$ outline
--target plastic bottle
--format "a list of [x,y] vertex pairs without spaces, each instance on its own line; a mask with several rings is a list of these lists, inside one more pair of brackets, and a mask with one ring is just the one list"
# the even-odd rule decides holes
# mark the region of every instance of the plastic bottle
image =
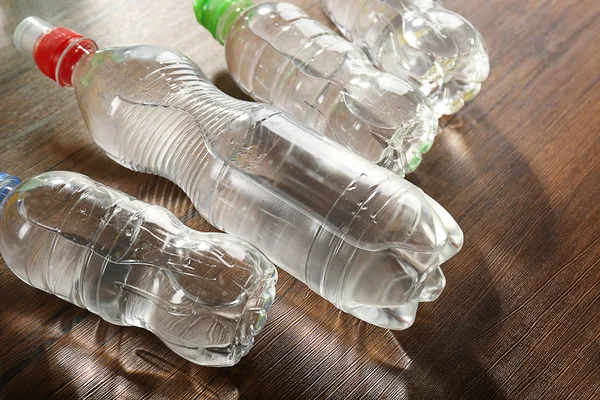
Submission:
[[0,173],[0,251],[9,268],[23,281],[92,312],[113,324],[142,327],[154,333],[172,350],[187,360],[203,365],[228,366],[237,363],[252,347],[255,335],[260,332],[273,299],[277,274],[273,265],[260,252],[243,240],[225,234],[197,232],[185,226],[167,209],[140,201],[79,174],[70,172],[50,172],[39,175],[20,184],[18,178]]
[[[72,84],[85,120],[94,140],[114,161],[132,169],[160,175],[178,184],[189,196],[202,216],[217,228],[244,238],[261,250],[274,262],[341,309],[373,324],[393,329],[403,329],[413,322],[419,301],[434,300],[446,282],[439,265],[457,253],[463,244],[463,233],[448,212],[418,188],[387,169],[377,166],[334,142],[299,125],[278,109],[268,105],[237,100],[219,91],[193,62],[183,55],[167,48],[149,45],[111,48],[97,51],[93,42],[63,28],[38,28],[41,21],[26,19],[16,31],[15,42],[19,48],[33,55],[39,67],[64,85]],[[37,40],[23,40],[28,35],[37,36]],[[22,46],[34,42],[33,48]]]
[[362,50],[319,22],[311,18],[297,6],[287,3],[272,3],[253,5],[249,0],[195,0],[194,5],[197,19],[225,46],[227,63],[232,75],[242,89],[257,100],[272,104],[286,111],[298,121],[372,161],[401,175],[414,171],[421,162],[423,153],[429,151],[437,132],[438,122],[430,101],[413,83],[376,70]]
[[444,8],[437,0],[321,0],[323,8],[342,33],[365,51],[376,66],[383,70],[402,78],[410,77],[418,83],[423,92],[429,96],[438,115],[455,113],[478,94],[481,88],[481,83],[487,79],[490,67],[487,50],[483,37],[464,17]]

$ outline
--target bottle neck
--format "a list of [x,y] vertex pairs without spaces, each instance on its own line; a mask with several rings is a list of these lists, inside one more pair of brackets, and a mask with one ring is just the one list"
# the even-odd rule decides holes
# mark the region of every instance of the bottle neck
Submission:
[[5,173],[0,172],[0,218],[4,210],[5,206],[14,193],[16,187],[20,184],[20,180],[16,177]]
[[73,86],[73,73],[77,64],[84,58],[96,52],[97,46],[95,42],[90,39],[82,38],[75,42],[73,42],[63,53],[60,58],[55,70],[55,79],[60,86],[67,87]]
[[250,0],[194,0],[194,8],[197,20],[203,26],[210,31],[214,38],[218,40],[221,44],[225,44],[228,32],[234,24],[247,9],[254,5]]

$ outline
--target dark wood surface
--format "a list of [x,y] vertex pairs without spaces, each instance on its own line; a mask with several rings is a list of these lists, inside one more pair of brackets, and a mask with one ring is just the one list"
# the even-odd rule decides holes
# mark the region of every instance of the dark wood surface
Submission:
[[[203,398],[246,399],[384,398],[393,399],[573,399],[600,398],[600,2],[595,0],[562,1],[558,0],[446,0],[446,6],[465,15],[481,30],[491,50],[492,72],[479,97],[454,117],[442,119],[443,132],[421,167],[411,178],[455,216],[465,232],[465,248],[443,267],[449,284],[437,302],[421,305],[416,323],[408,331],[392,332],[371,326],[339,311],[285,273],[280,274],[277,299],[253,351],[235,367],[225,369],[203,368],[180,359],[151,334],[140,329],[115,327],[88,312],[24,284],[0,261],[0,399],[32,399],[41,398],[148,399]],[[12,33],[19,20],[31,14],[76,29],[104,46],[151,42],[177,48],[195,60],[222,89],[235,96],[242,96],[226,72],[223,50],[195,21],[190,1],[30,0],[0,0],[0,169],[24,178],[49,170],[75,170],[142,199],[168,207],[194,229],[209,229],[180,189],[163,179],[129,171],[113,163],[94,145],[82,121],[73,93],[60,88],[37,71],[32,61],[12,48]],[[295,1],[323,19],[315,0]]]

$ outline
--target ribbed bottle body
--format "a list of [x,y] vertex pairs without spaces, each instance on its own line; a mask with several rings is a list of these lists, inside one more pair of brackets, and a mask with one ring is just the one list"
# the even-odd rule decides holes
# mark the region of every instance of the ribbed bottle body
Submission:
[[362,50],[309,16],[297,6],[287,3],[269,3],[253,6],[237,19],[229,31],[225,45],[228,67],[241,88],[255,99],[272,104],[286,111],[298,121],[372,161],[402,175],[413,171],[419,165],[423,152],[429,151],[437,130],[437,120],[428,99],[412,84],[375,69]]
[[197,66],[181,54],[154,45],[100,50],[76,68],[75,90],[88,126],[95,140],[114,160],[127,167],[164,176],[180,185],[191,198],[199,212],[216,227],[246,239],[265,253],[270,259],[340,308],[369,322],[395,330],[412,324],[418,301],[435,299],[445,283],[438,265],[456,254],[462,245],[462,232],[448,213],[419,189],[390,171],[377,166],[326,138],[302,127],[271,106],[235,100],[216,89]]
[[186,227],[164,208],[148,204],[97,183],[82,175],[68,172],[50,172],[35,177],[23,183],[5,203],[0,229],[2,255],[13,272],[28,284],[53,294],[103,317],[113,324],[143,327],[154,333],[169,347],[184,358],[200,364],[221,366],[235,364],[252,346],[255,336],[261,329],[274,295],[276,272],[271,263],[254,248],[242,240],[224,235],[199,233]]
[[385,71],[400,77],[413,79],[430,98],[438,115],[455,113],[468,101],[474,98],[480,91],[482,82],[487,79],[490,67],[486,45],[480,33],[463,17],[442,7],[439,2],[431,0],[321,0],[325,11],[344,35],[365,50],[375,65]]

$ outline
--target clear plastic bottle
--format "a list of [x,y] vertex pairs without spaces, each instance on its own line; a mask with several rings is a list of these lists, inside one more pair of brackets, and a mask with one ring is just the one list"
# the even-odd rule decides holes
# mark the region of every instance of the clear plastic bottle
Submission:
[[[115,161],[131,169],[160,175],[178,184],[189,196],[202,216],[217,228],[244,238],[264,252],[270,259],[341,309],[375,325],[395,329],[407,328],[414,320],[418,303],[435,299],[446,284],[439,265],[460,251],[463,242],[462,231],[447,211],[418,188],[387,169],[375,165],[336,143],[299,125],[280,110],[265,104],[245,102],[229,97],[214,86],[194,63],[182,54],[163,47],[148,45],[112,48],[96,51],[93,42],[70,31],[63,34],[51,27],[41,28],[39,20],[26,19],[16,31],[15,40],[17,47],[34,55],[39,68],[67,86],[72,84],[85,120],[94,140]],[[24,40],[28,35],[37,36],[37,40]]]
[[0,173],[0,251],[9,268],[26,283],[95,313],[113,324],[142,327],[154,333],[172,350],[186,359],[202,365],[227,366],[237,363],[249,350],[262,327],[275,292],[276,270],[266,257],[245,241],[225,234],[197,232],[185,226],[167,209],[137,200],[118,191],[102,185],[81,174],[69,172],[50,172],[39,175],[20,184],[16,177]]
[[242,89],[257,100],[272,104],[286,111],[298,121],[372,161],[401,175],[414,171],[422,161],[422,154],[430,149],[437,131],[438,122],[429,99],[411,82],[377,70],[362,50],[319,22],[311,18],[301,8],[288,3],[270,3],[254,5],[248,0],[195,0],[194,5],[197,18],[225,46],[227,64],[232,75]]
[[457,113],[466,102],[472,100],[480,91],[482,82],[487,79],[490,68],[487,50],[483,37],[467,20],[458,14],[446,9],[437,0],[321,0],[323,8],[344,35],[362,48],[368,55],[376,66],[385,71],[402,78],[411,78],[418,82],[423,92],[429,96],[438,115]]

